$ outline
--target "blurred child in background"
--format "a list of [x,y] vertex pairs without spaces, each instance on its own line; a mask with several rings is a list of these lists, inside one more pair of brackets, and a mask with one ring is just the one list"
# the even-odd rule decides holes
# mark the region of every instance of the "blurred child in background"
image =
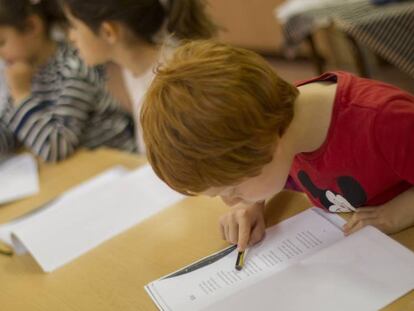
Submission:
[[72,27],[70,33],[71,38],[78,48],[83,59],[90,65],[102,64],[112,62],[123,68],[123,72],[117,72],[116,68],[108,73],[110,81],[122,87],[122,79],[126,83],[128,95],[118,95],[124,98],[128,97],[133,101],[130,110],[136,123],[139,151],[143,153],[145,149],[139,127],[139,113],[142,99],[154,76],[154,67],[171,53],[181,40],[201,39],[209,38],[215,35],[217,28],[207,15],[204,1],[196,0],[128,0],[124,1],[110,0],[63,0],[65,12]]
[[91,148],[106,146],[131,151],[135,150],[134,134],[132,120],[104,90],[104,82],[99,71],[95,69],[89,69],[78,56],[76,51],[64,43],[57,43],[50,35],[55,24],[64,20],[63,14],[59,13],[58,7],[52,0],[0,0],[0,57],[4,63],[2,70],[6,84],[0,97],[5,107],[0,119],[0,153],[12,152],[20,143],[45,161],[54,162],[65,159],[81,146]]

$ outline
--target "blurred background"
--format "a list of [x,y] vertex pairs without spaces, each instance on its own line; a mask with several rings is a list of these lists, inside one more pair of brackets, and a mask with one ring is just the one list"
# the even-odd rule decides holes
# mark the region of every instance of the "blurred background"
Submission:
[[330,70],[346,70],[362,76],[388,82],[414,93],[414,1],[358,0],[208,0],[212,16],[218,24],[224,28],[220,35],[221,40],[242,47],[251,49],[263,55],[272,63],[279,74],[291,82],[311,77]]

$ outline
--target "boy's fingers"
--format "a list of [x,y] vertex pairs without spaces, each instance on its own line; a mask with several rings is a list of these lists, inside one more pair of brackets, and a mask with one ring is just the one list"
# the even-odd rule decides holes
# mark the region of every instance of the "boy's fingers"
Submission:
[[378,218],[372,213],[366,213],[362,215],[360,213],[359,216],[354,219],[350,219],[353,221],[351,223],[351,221],[344,226],[344,231],[346,235],[348,235],[357,231],[363,227],[368,225],[377,226],[378,222]]
[[355,213],[349,220],[343,227],[343,228],[345,232],[350,230],[351,228],[355,226],[355,225],[358,221],[359,220],[355,217]]
[[259,225],[255,226],[251,234],[250,238],[249,245],[253,245],[259,242],[264,238],[265,234],[265,229],[263,226]]
[[356,222],[358,223],[355,223],[353,227],[351,227],[344,232],[346,233],[344,234],[349,235],[357,231],[363,227],[363,224],[360,222]]
[[367,212],[373,212],[378,210],[378,207],[364,207],[360,208],[356,208],[356,212],[358,213]]
[[220,230],[220,233],[223,240],[226,240],[225,227],[225,226],[221,221],[219,226]]
[[230,239],[230,232],[229,234],[230,230],[228,223],[225,228],[225,237],[226,241],[231,242]]
[[227,241],[228,241],[228,224],[226,223],[222,223],[221,226],[222,238]]
[[375,214],[372,212],[365,211],[365,212],[360,211],[358,212],[353,214],[351,218],[344,226],[344,230],[349,230],[357,224],[360,220],[365,219],[371,218],[375,218]]
[[238,240],[239,228],[238,224],[234,222],[231,222],[229,225],[229,235],[228,237],[230,242],[234,244],[237,244]]
[[225,215],[221,217],[219,223],[220,221],[220,228],[221,234],[223,239],[229,242],[229,223],[230,219],[228,215]]
[[370,225],[375,226],[376,222],[375,219],[365,219],[358,222],[358,223],[353,226],[350,230],[346,232],[346,236],[347,235],[351,234],[361,229],[366,226]]
[[251,231],[250,222],[243,218],[241,218],[239,223],[238,230],[238,239],[237,243],[239,252],[240,251],[244,251],[247,247],[250,240],[250,233]]

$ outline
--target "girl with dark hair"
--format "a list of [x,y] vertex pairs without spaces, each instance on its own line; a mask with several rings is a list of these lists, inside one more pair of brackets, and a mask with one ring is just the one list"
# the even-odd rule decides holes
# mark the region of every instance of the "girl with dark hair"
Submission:
[[72,27],[70,31],[70,37],[78,48],[83,59],[90,65],[104,64],[111,61],[124,69],[115,80],[113,71],[108,74],[109,79],[119,84],[122,79],[132,101],[131,110],[136,124],[139,149],[142,153],[145,148],[139,130],[139,112],[142,99],[154,76],[153,69],[169,55],[181,40],[206,39],[216,35],[217,27],[208,17],[204,0],[82,0],[62,0],[65,13]]
[[98,70],[88,68],[79,58],[76,51],[65,44],[56,42],[50,34],[54,26],[64,20],[63,15],[59,13],[59,6],[52,0],[0,0],[0,57],[4,64],[1,73],[7,82],[0,97],[5,107],[0,118],[0,153],[4,154],[11,151],[21,144],[46,161],[56,162],[69,156],[80,146],[94,148],[102,145],[134,151],[135,143],[132,121],[126,112],[122,111],[119,107],[104,90],[104,82]]

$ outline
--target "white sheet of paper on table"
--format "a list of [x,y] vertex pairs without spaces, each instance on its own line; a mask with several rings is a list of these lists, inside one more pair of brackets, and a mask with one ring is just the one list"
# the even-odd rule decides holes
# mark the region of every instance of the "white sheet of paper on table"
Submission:
[[66,199],[70,200],[91,190],[106,184],[108,182],[113,181],[117,178],[119,178],[128,172],[128,170],[121,166],[116,166],[80,184],[75,186],[56,198],[49,201],[32,211],[10,222],[0,226],[0,240],[13,247],[15,254],[23,254],[27,252],[27,249],[17,240],[12,240],[12,235],[16,228],[23,226],[33,218],[36,217],[43,217],[42,212],[49,211],[54,208],[58,208]]
[[98,186],[88,189],[83,188],[74,195],[65,195],[63,200],[58,200],[48,208],[33,216],[28,218],[13,228],[12,235],[13,242],[15,246],[23,245],[31,254],[45,272],[50,272],[73,260],[83,254],[107,240],[182,199],[182,195],[175,192],[166,186],[155,174],[149,166],[145,166],[136,170],[110,180]]
[[12,201],[24,198],[35,194],[39,192],[39,186],[38,169],[36,159],[30,154],[25,153],[19,155],[3,158],[0,164],[0,204],[8,203]]

